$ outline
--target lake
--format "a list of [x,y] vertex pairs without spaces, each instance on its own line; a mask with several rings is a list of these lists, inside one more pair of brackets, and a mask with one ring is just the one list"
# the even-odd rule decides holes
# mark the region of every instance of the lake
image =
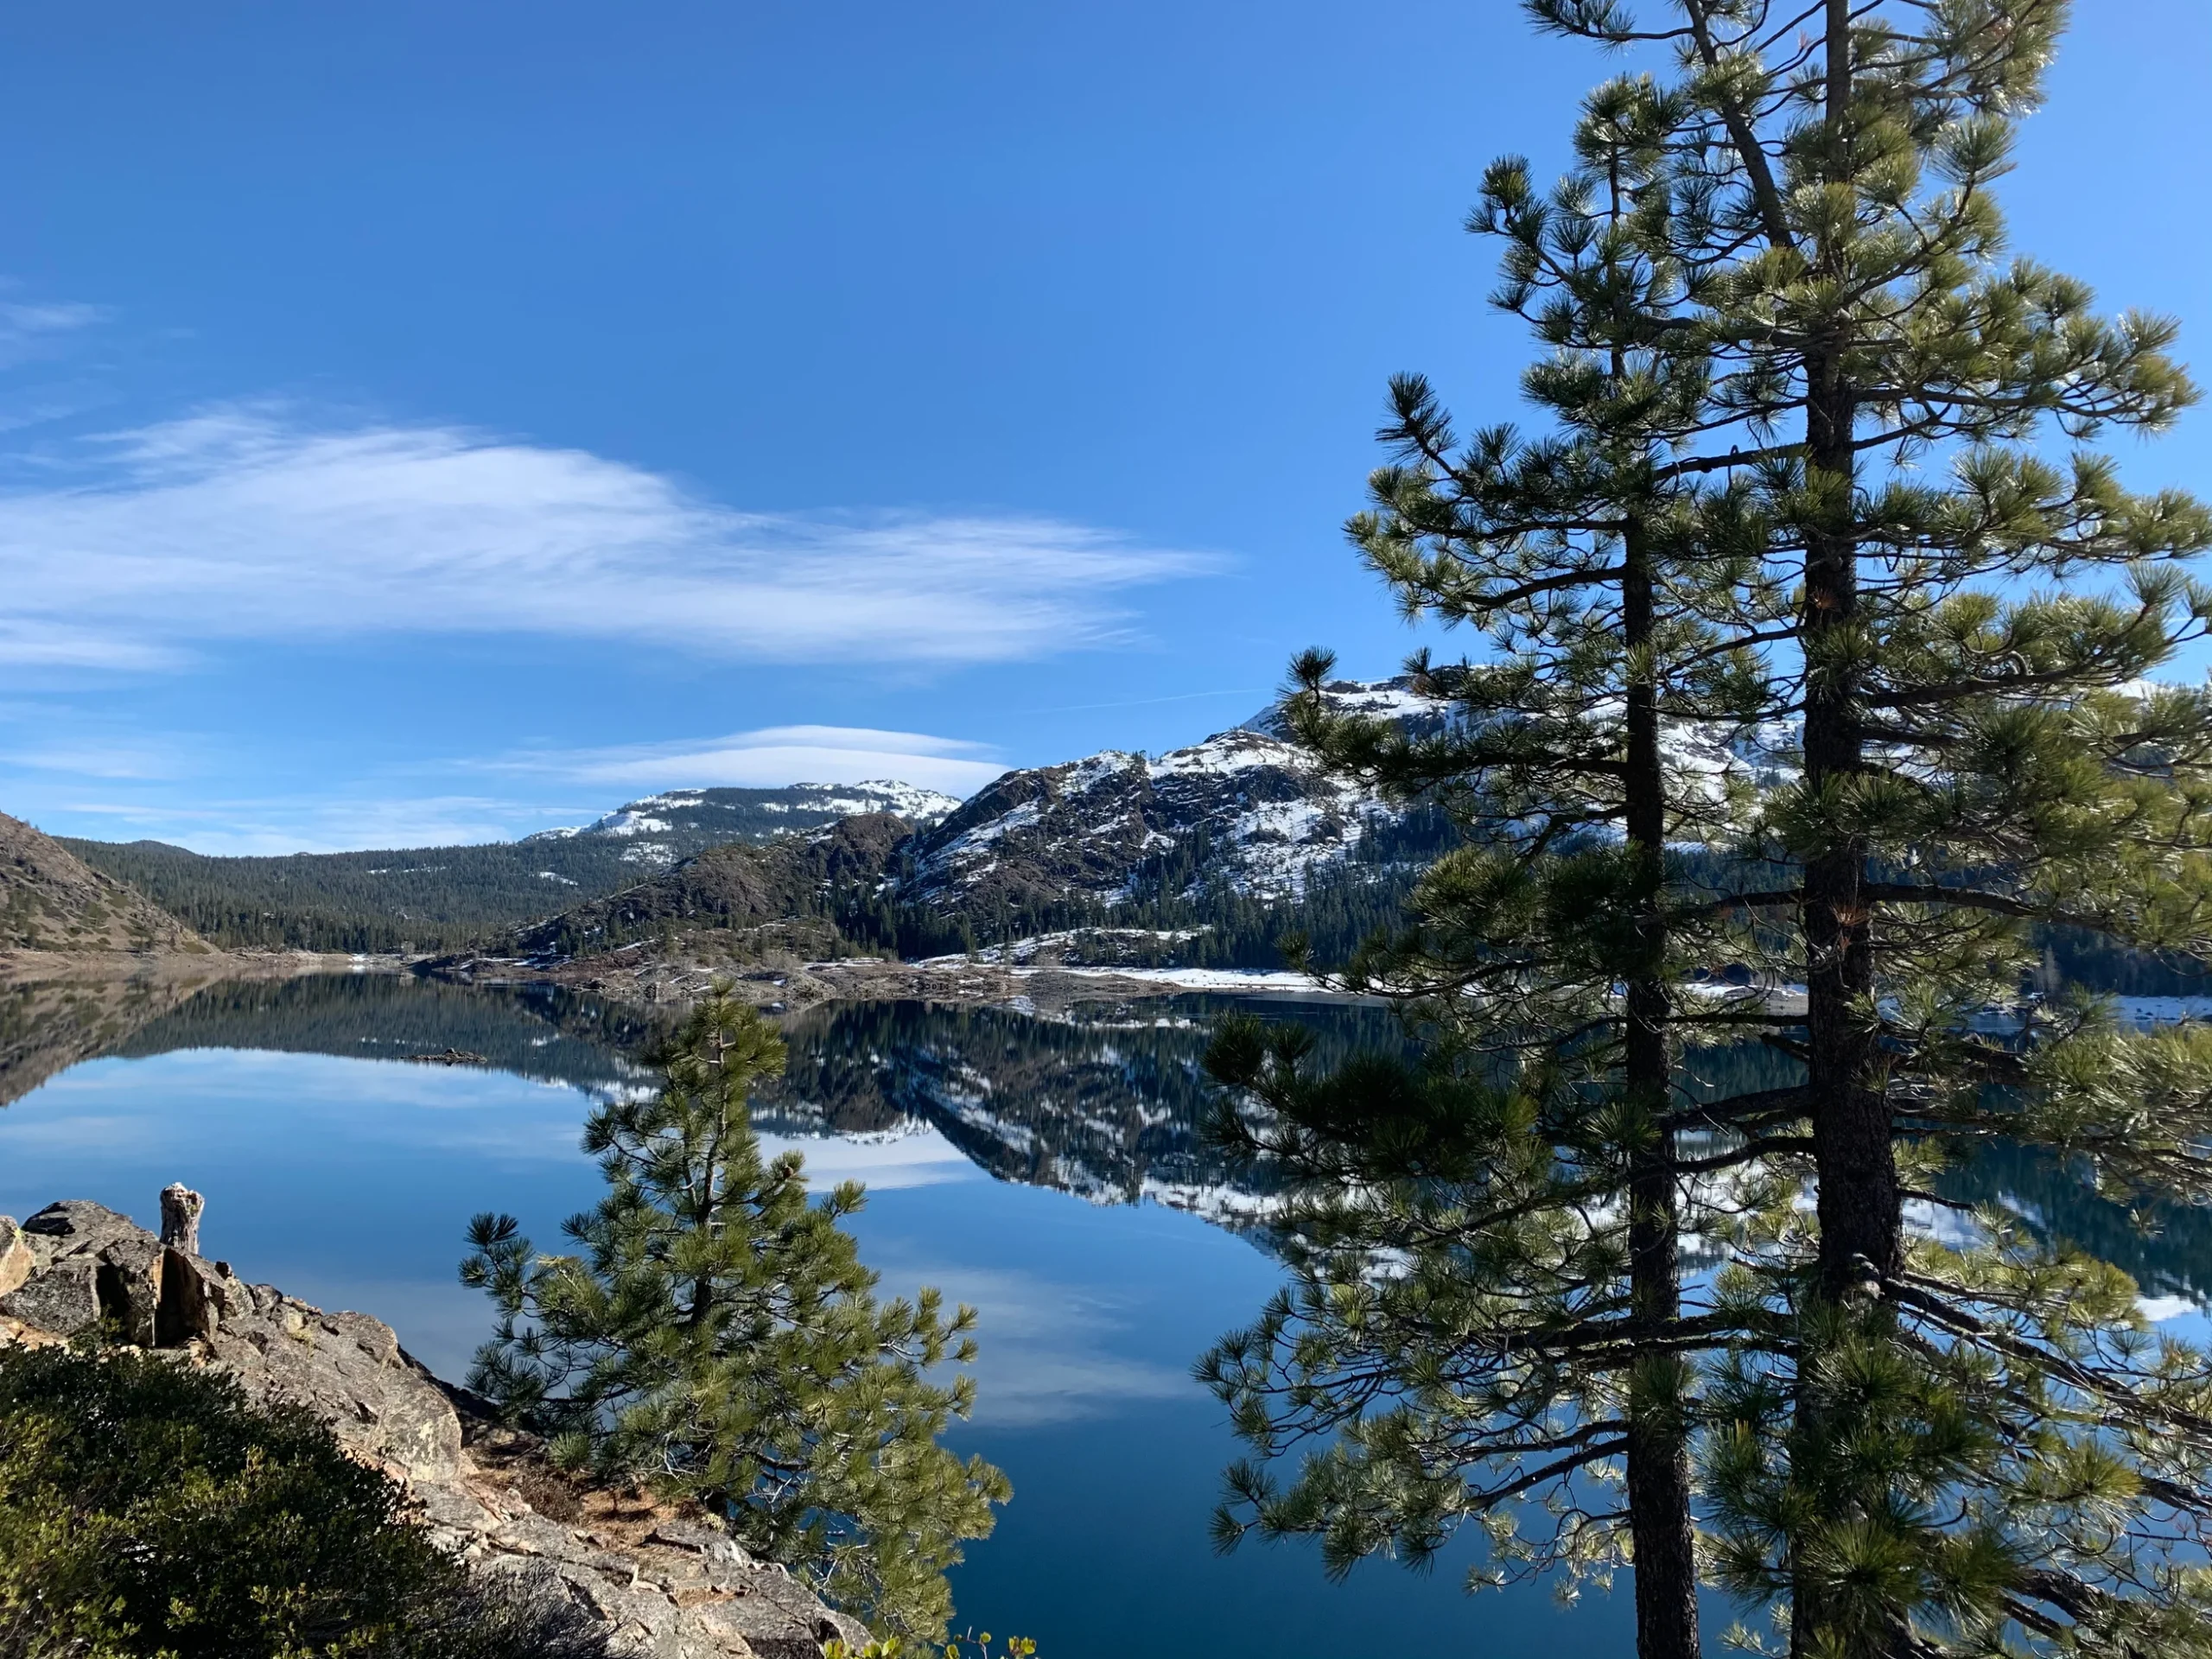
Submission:
[[[1467,1598],[1452,1557],[1426,1577],[1376,1561],[1331,1585],[1309,1548],[1250,1545],[1225,1558],[1211,1551],[1207,1527],[1223,1465],[1237,1453],[1221,1407],[1189,1377],[1191,1362],[1225,1331],[1249,1321],[1281,1278],[1251,1224],[1268,1198],[1206,1147],[1198,1131],[1207,1024],[1235,1005],[1313,1027],[1325,1055],[1394,1039],[1384,1011],[1309,998],[1205,995],[1084,1004],[1063,1013],[899,1003],[830,1005],[791,1021],[787,1077],[756,1116],[772,1147],[798,1146],[815,1178],[864,1180],[870,1201],[851,1224],[889,1294],[926,1282],[980,1310],[979,1410],[952,1440],[1007,1470],[1016,1496],[953,1579],[961,1624],[1034,1637],[1044,1659],[1244,1655],[1309,1659],[1400,1650],[1617,1656],[1631,1637],[1627,1584],[1563,1609],[1539,1586]],[[24,1034],[42,1029],[20,1003],[4,1030],[19,1095],[0,1112],[0,1211],[20,1217],[58,1198],[88,1198],[151,1223],[160,1187],[180,1179],[208,1196],[202,1249],[313,1302],[375,1314],[433,1370],[457,1380],[490,1324],[488,1303],[456,1281],[468,1217],[487,1208],[513,1212],[543,1246],[601,1187],[576,1137],[592,1101],[651,1084],[632,1056],[652,1033],[635,1012],[563,993],[474,988],[371,975],[211,986],[163,1012],[77,1019],[67,1045],[23,1058]],[[2202,1217],[2150,1240],[2072,1195],[2056,1173],[2025,1166],[1974,1172],[1981,1187],[2015,1194],[2131,1268],[2171,1313],[2202,1298],[2212,1249]],[[448,1068],[401,1058],[454,1048],[489,1062]]]

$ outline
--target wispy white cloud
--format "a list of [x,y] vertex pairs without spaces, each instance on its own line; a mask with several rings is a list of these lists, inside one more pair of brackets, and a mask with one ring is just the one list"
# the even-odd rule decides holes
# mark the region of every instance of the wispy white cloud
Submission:
[[140,781],[175,778],[180,772],[175,755],[137,746],[55,747],[50,745],[21,749],[0,749],[0,766],[88,779]]
[[1005,767],[983,744],[920,734],[820,725],[773,728],[718,737],[595,748],[521,751],[486,761],[428,762],[294,796],[239,791],[211,781],[206,741],[175,733],[132,735],[72,718],[59,705],[0,705],[0,734],[12,724],[22,737],[13,745],[0,735],[0,808],[51,830],[109,839],[153,837],[219,855],[453,845],[510,839],[530,831],[588,821],[629,800],[667,788],[899,780],[963,798],[1001,773]]
[[[0,496],[0,663],[137,670],[169,667],[200,650],[245,639],[304,643],[371,632],[487,632],[610,639],[753,660],[957,663],[1017,660],[1127,637],[1123,591],[1205,569],[1205,560],[1047,517],[982,514],[762,514],[715,504],[660,474],[585,452],[502,440],[455,427],[386,424],[321,430],[279,407],[233,405],[105,437],[64,466]],[[0,361],[10,326],[0,304]]]
[[641,793],[669,787],[777,787],[797,782],[851,784],[876,779],[895,779],[965,797],[1006,770],[984,745],[925,734],[868,728],[807,725],[765,728],[720,737],[576,750],[524,752],[487,764],[488,770],[541,775]]
[[967,1370],[977,1379],[979,1402],[974,1421],[992,1427],[1030,1427],[1106,1414],[1137,1402],[1192,1398],[1197,1390],[1181,1365],[1165,1365],[1136,1351],[1130,1334],[1145,1322],[1143,1297],[1046,1264],[1033,1269],[951,1259],[901,1248],[899,1241],[871,1241],[871,1262],[892,1285],[929,1284],[942,1289],[949,1301],[970,1305],[979,1310],[981,1355]]
[[108,317],[105,308],[75,302],[28,302],[0,299],[0,368],[13,367],[31,359],[54,354],[68,337]]

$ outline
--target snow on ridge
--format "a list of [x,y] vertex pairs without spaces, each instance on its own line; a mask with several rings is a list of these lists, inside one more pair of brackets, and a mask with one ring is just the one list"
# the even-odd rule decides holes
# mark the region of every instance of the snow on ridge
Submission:
[[[1418,725],[1440,724],[1451,716],[1452,704],[1414,691],[1410,677],[1402,676],[1376,682],[1341,679],[1325,682],[1321,689],[1325,705],[1333,713],[1360,715],[1394,719]],[[1286,735],[1282,720],[1282,700],[1276,701],[1241,723],[1240,729],[1280,739]]]
[[[896,779],[869,779],[849,785],[806,781],[754,793],[779,794],[798,798],[717,801],[708,798],[715,791],[704,788],[672,789],[635,799],[585,825],[548,829],[522,838],[527,841],[566,840],[585,836],[628,838],[670,835],[680,830],[709,829],[719,814],[735,811],[785,817],[797,811],[847,817],[887,810],[923,824],[940,820],[961,805],[954,797]],[[702,813],[708,822],[677,823],[677,814]]]
[[1224,775],[1268,766],[1311,769],[1313,763],[1304,752],[1279,738],[1239,728],[1211,736],[1198,743],[1166,753],[1148,764],[1149,775],[1154,779],[1191,775]]
[[[1039,878],[1113,905],[1132,896],[1143,861],[1189,836],[1204,834],[1213,846],[1211,868],[1198,880],[1221,880],[1236,892],[1269,899],[1301,893],[1313,872],[1348,858],[1370,826],[1395,818],[1394,810],[1352,782],[1325,774],[1310,755],[1278,734],[1245,725],[1154,757],[1116,750],[1014,774],[990,797],[993,810],[925,844],[917,868],[924,888],[950,898],[992,877],[1007,859],[1029,861],[1031,881]],[[1394,707],[1408,703],[1400,691],[1385,687],[1383,700]],[[1427,712],[1429,700],[1414,699],[1413,705]]]
[[[803,793],[813,798],[803,804],[806,809],[836,811],[849,816],[862,812],[889,811],[913,821],[926,822],[944,817],[961,805],[959,799],[936,791],[893,779],[869,779],[849,785],[804,781],[789,785],[789,792]],[[793,807],[781,804],[763,804],[768,810],[788,811]]]

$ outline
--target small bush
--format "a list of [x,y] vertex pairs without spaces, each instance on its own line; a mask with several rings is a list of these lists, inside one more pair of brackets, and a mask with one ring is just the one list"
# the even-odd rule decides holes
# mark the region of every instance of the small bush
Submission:
[[0,1350],[0,1659],[599,1659],[605,1639],[582,1613],[518,1579],[474,1578],[402,1514],[397,1488],[344,1452],[330,1433],[301,1410],[254,1406],[233,1382],[148,1355]]

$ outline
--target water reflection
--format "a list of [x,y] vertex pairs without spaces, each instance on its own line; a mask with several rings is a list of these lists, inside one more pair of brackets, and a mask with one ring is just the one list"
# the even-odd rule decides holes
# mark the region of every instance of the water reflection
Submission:
[[[1085,1004],[1053,1017],[1007,1008],[901,1002],[830,1005],[793,1022],[787,1033],[791,1052],[784,1087],[763,1104],[762,1123],[794,1133],[892,1135],[927,1125],[997,1179],[1070,1192],[1101,1205],[1154,1201],[1238,1228],[1264,1216],[1271,1193],[1268,1183],[1208,1146],[1200,1132],[1209,1097],[1201,1067],[1211,1023],[1231,1000],[1201,995]],[[1385,1009],[1289,998],[1243,999],[1236,1006],[1306,1025],[1316,1033],[1316,1061],[1325,1065],[1362,1045],[1395,1045],[1397,1027]]]
[[[772,1135],[795,1135],[817,1175],[864,1178],[871,1198],[852,1227],[889,1293],[930,1282],[981,1310],[980,1411],[952,1440],[1010,1471],[1017,1494],[998,1531],[955,1575],[955,1595],[967,1616],[1034,1636],[1052,1659],[1100,1659],[1126,1652],[1334,1654],[1465,1648],[1478,1630],[1505,1651],[1540,1643],[1565,1658],[1618,1653],[1629,1614],[1618,1599],[1561,1615],[1541,1591],[1470,1604],[1451,1561],[1424,1579],[1380,1564],[1331,1586],[1308,1551],[1252,1549],[1223,1560],[1209,1548],[1207,1517],[1234,1446],[1217,1403],[1188,1377],[1191,1358],[1262,1303],[1279,1279],[1274,1261],[1236,1234],[1159,1204],[1119,1202],[1152,1190],[1224,1185],[1195,1136],[1203,1021],[1220,1003],[1102,1007],[1056,1021],[970,1009],[837,1008],[793,1031],[793,1075],[763,1114]],[[315,1302],[377,1313],[433,1369],[454,1376],[490,1325],[489,1305],[454,1281],[467,1216],[489,1205],[510,1210],[540,1239],[598,1195],[599,1176],[575,1146],[587,1096],[648,1085],[630,1044],[650,1033],[589,1001],[356,979],[223,988],[154,1015],[0,1112],[0,1210],[17,1213],[67,1193],[146,1215],[160,1185],[181,1178],[211,1195],[207,1246]],[[498,1058],[498,1067],[404,1065],[398,1057],[453,1047]],[[1082,1190],[1094,1203],[1026,1182],[1029,1176]],[[1284,1017],[1327,1018],[1308,1004]]]
[[[1215,1402],[1188,1380],[1190,1359],[1255,1312],[1280,1281],[1258,1220],[1274,1195],[1204,1143],[1202,1059],[1211,1020],[1233,1005],[1312,1028],[1322,1063],[1399,1038],[1387,1010],[1299,1000],[1184,996],[1087,1004],[1054,1014],[905,1003],[830,1005],[790,1021],[787,1076],[759,1108],[763,1133],[800,1147],[817,1179],[861,1179],[873,1195],[855,1230],[891,1291],[928,1281],[982,1310],[982,1411],[957,1439],[1011,1471],[1018,1496],[1000,1533],[957,1576],[963,1607],[1036,1635],[1052,1659],[1141,1650],[1306,1654],[1541,1645],[1561,1658],[1619,1652],[1628,1611],[1618,1596],[1560,1615],[1540,1592],[1468,1603],[1448,1562],[1424,1580],[1375,1563],[1332,1587],[1304,1549],[1211,1554],[1205,1522],[1233,1445]],[[17,1214],[60,1196],[83,1196],[145,1215],[159,1186],[179,1178],[211,1193],[210,1247],[314,1301],[376,1313],[435,1370],[456,1375],[489,1324],[487,1306],[454,1280],[466,1217],[486,1206],[512,1210],[543,1240],[600,1187],[575,1140],[589,1098],[651,1086],[649,1019],[588,996],[350,975],[257,983],[70,985],[0,991],[0,1210]],[[1994,1156],[1948,1177],[1954,1196],[2006,1204],[2045,1233],[2102,1253],[2176,1305],[2212,1295],[2212,1216],[2192,1211],[2138,1217],[2095,1197],[2072,1170]],[[1770,1048],[1694,1055],[1689,1081],[1722,1094],[1788,1083],[1793,1062]],[[451,1048],[485,1057],[482,1067],[402,1064]]]
[[[1263,1176],[1226,1162],[1200,1133],[1207,1097],[1201,1065],[1211,1021],[1231,1005],[1308,1027],[1324,1065],[1362,1047],[1395,1047],[1402,1039],[1387,1008],[1296,997],[1191,995],[1084,1003],[1049,1014],[1007,1007],[893,1002],[824,1005],[786,1022],[790,1057],[785,1081],[759,1103],[763,1132],[810,1139],[809,1163],[821,1176],[897,1187],[943,1181],[960,1158],[999,1180],[1072,1193],[1096,1205],[1159,1203],[1243,1230],[1265,1217],[1273,1194]],[[384,975],[360,974],[226,983],[162,976],[0,985],[0,1106],[91,1058],[141,1058],[188,1051],[270,1052],[387,1061],[456,1049],[482,1058],[488,1071],[594,1095],[652,1086],[645,1055],[662,1028],[651,1013],[553,987],[472,988]],[[1995,1148],[1943,1178],[1945,1196],[2012,1209],[2042,1236],[2088,1250],[2133,1274],[2148,1298],[2175,1304],[2212,1300],[2212,1211],[2183,1206],[2123,1206],[2100,1197],[2082,1173],[2012,1148]],[[1720,1096],[1794,1082],[1796,1063],[1772,1049],[1751,1045],[1689,1056],[1688,1086]],[[93,1114],[21,1128],[13,1144],[74,1142],[87,1148],[130,1131]],[[452,1149],[543,1143],[543,1124],[453,1128]],[[435,1090],[426,1077],[382,1085],[389,1102]]]

